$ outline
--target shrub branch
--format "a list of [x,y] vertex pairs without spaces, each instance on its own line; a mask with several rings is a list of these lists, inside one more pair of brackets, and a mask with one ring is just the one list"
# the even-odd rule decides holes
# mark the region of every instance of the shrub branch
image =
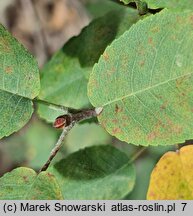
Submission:
[[[46,171],[52,161],[61,147],[65,138],[68,133],[73,127],[75,124],[83,120],[95,117],[101,113],[102,112],[102,108],[94,108],[92,109],[87,109],[79,111],[75,110],[77,111],[73,113],[68,112],[68,114],[60,116],[57,118],[56,119],[53,126],[56,128],[62,128],[62,132],[57,142],[51,152],[49,157],[47,161],[40,170],[39,172]],[[67,109],[69,110],[68,107]]]
[[39,172],[46,171],[52,161],[60,149],[62,145],[64,139],[70,130],[71,130],[75,123],[74,122],[72,123],[67,127],[64,127],[60,136],[54,148],[53,148],[47,161],[40,170]]

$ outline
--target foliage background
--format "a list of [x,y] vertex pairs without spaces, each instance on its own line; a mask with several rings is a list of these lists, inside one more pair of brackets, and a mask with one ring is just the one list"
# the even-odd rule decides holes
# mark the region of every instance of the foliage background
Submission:
[[[4,0],[0,2],[0,22],[4,24],[21,43],[25,45],[28,49],[37,59],[40,67],[52,56],[54,52],[60,48],[71,37],[78,34],[84,26],[85,26],[95,17],[99,17],[115,7],[102,0],[83,0],[79,1],[75,0],[44,0],[40,1],[36,0]],[[32,119],[23,129],[7,138],[0,140],[0,176],[9,171],[20,166],[26,166],[38,170],[44,163],[48,157],[50,152],[58,137],[60,131],[53,129],[51,125],[37,118],[36,112]],[[131,156],[138,151],[139,147],[124,143],[111,136],[104,131],[101,126],[93,122],[89,122],[75,126],[66,138],[63,148],[54,160],[55,162],[71,153],[87,146],[102,144],[110,144],[118,148],[129,156]],[[145,199],[146,195],[151,171],[161,156],[167,151],[174,148],[173,147],[148,147],[139,159],[135,162],[137,171],[136,184],[133,192],[125,197],[125,199]]]

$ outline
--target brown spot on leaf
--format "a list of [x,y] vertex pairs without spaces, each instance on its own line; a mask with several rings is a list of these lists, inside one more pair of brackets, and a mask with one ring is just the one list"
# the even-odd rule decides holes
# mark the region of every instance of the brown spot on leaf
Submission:
[[5,39],[2,35],[0,38],[1,46],[2,46],[2,50],[5,52],[3,53],[11,53],[12,51],[10,47],[9,42],[6,40]]
[[150,198],[151,197],[155,197],[156,196],[154,192],[152,191],[150,192],[149,193]]
[[31,80],[32,78],[32,76],[30,76],[29,75],[28,80]]
[[157,132],[153,131],[154,132],[149,133],[147,139],[150,141],[154,140],[154,138],[155,140],[157,136]]
[[160,30],[160,28],[156,26],[152,28],[151,31],[151,32],[156,33],[158,33]]
[[46,173],[46,174],[49,178],[53,178],[55,176],[50,173]]
[[166,106],[164,104],[160,106],[161,111],[162,110],[166,109]]
[[5,72],[8,74],[11,74],[13,70],[12,71],[12,67],[9,66],[5,68]]
[[163,132],[163,129],[167,129],[168,126],[160,120],[158,120],[154,127],[153,131],[152,131],[147,135],[147,139],[151,141],[157,139],[157,138],[161,139],[159,138],[163,139],[166,137],[164,136],[167,136],[166,132]]
[[23,176],[23,179],[25,183],[29,182],[28,177],[29,176]]
[[160,107],[161,110],[165,110],[168,104],[168,101],[165,101]]
[[142,61],[138,64],[142,67],[143,67],[145,63],[145,61]]
[[182,127],[176,124],[175,125],[171,119],[167,119],[167,127],[168,125],[171,129],[171,132],[177,134],[181,134],[183,129],[182,128]]
[[176,86],[177,88],[181,86],[183,83],[184,79],[182,77],[181,79],[177,79],[176,82]]
[[117,122],[118,124],[118,120],[117,119],[113,119],[112,122],[116,124]]
[[95,88],[98,88],[98,83],[95,79],[91,79],[90,83],[90,87],[91,86]]
[[104,129],[106,127],[107,121],[105,120],[101,122],[101,125]]
[[105,52],[104,51],[103,56],[105,61],[108,61],[109,59],[109,55]]
[[191,24],[193,24],[193,15],[191,15],[189,19]]
[[115,108],[115,113],[119,113],[123,111],[122,107],[119,107],[116,103]]
[[184,198],[184,196],[183,195],[179,195],[179,199],[183,200]]
[[181,127],[177,125],[176,124],[173,128],[173,132],[177,134],[181,134],[183,130],[182,127]]
[[117,134],[121,133],[121,129],[119,128],[114,128],[112,131],[113,134]]
[[130,120],[128,116],[123,115],[122,120],[127,121],[129,121]]
[[148,43],[151,45],[153,45],[153,38],[151,37],[149,38],[148,39]]

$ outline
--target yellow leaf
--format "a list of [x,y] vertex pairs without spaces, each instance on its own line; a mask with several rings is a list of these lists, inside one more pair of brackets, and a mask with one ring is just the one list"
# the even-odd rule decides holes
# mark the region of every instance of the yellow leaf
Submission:
[[169,152],[163,155],[152,172],[150,180],[150,183],[147,195],[147,200],[183,200],[181,199],[192,200],[193,198],[193,145],[189,145],[184,147],[179,150],[181,151],[173,152]]

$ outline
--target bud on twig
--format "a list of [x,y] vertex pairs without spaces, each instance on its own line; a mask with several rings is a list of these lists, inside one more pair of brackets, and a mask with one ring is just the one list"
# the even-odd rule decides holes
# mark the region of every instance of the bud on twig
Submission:
[[57,117],[53,125],[53,127],[58,128],[63,128],[67,127],[73,122],[77,123],[77,122],[94,117],[98,115],[102,112],[103,108],[99,107],[101,108],[92,109],[82,110],[76,113],[71,113],[59,116],[60,117]]

